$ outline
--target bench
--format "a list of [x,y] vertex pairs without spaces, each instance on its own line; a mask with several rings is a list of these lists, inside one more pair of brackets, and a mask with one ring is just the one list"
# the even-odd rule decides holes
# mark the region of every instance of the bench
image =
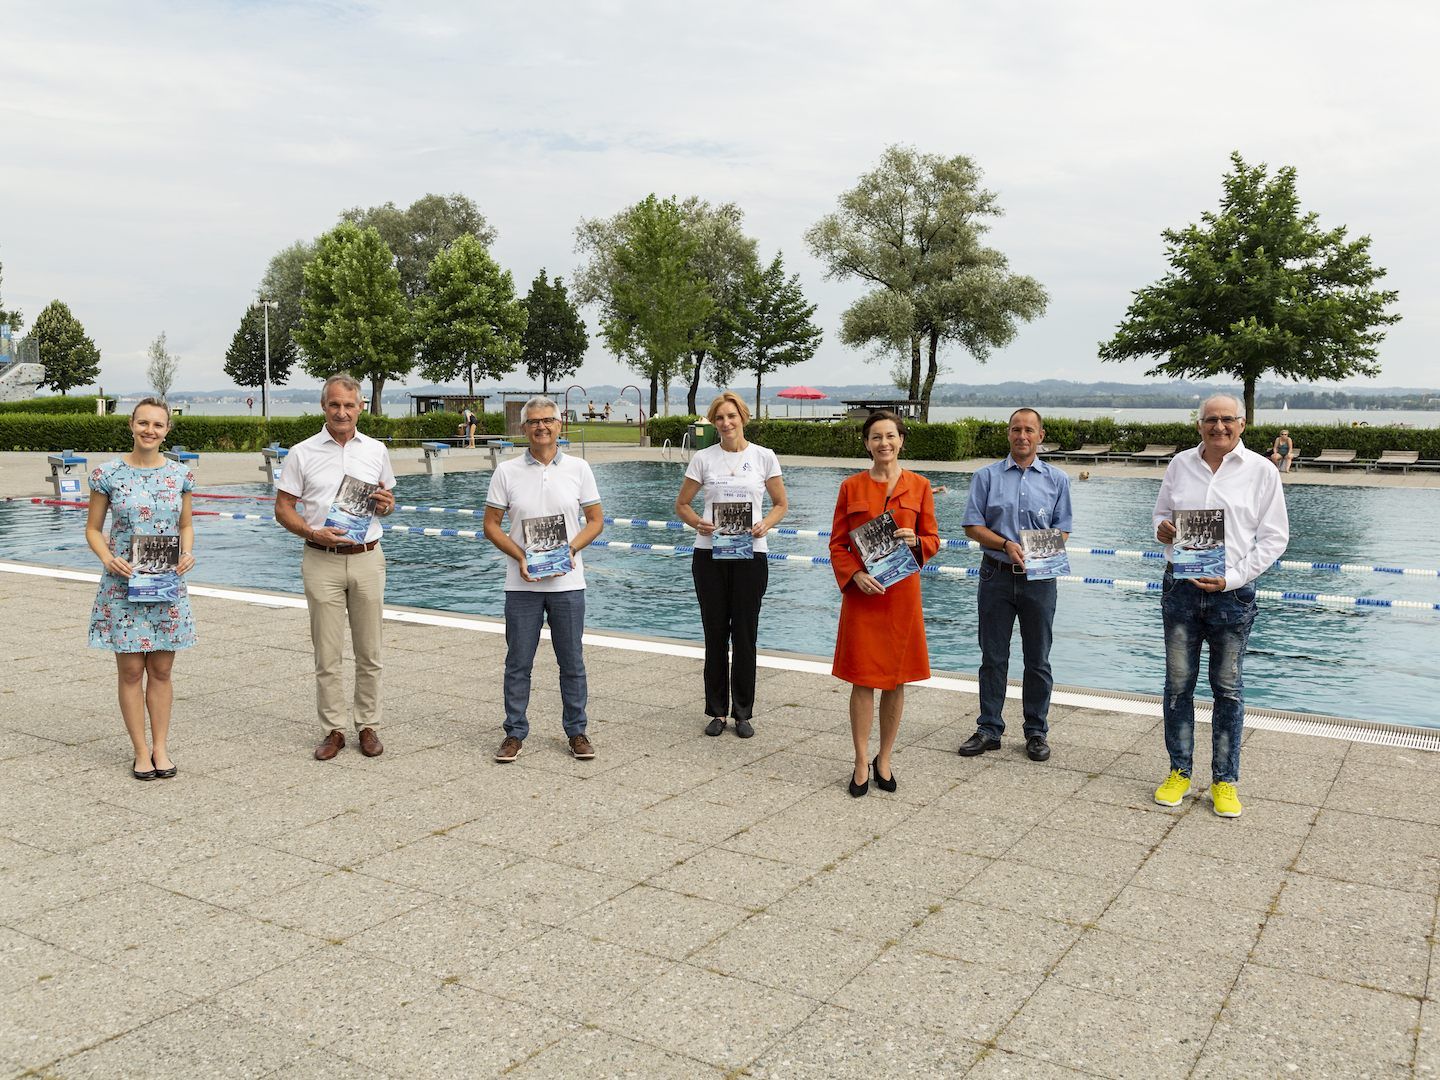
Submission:
[[1356,463],[1356,451],[1352,449],[1338,449],[1328,448],[1323,450],[1316,457],[1301,459],[1306,464],[1327,465],[1332,473],[1337,465],[1350,466],[1357,464],[1366,464],[1362,462]]
[[79,477],[68,476],[72,467],[78,465],[83,466],[88,462],[85,457],[76,455],[73,450],[67,449],[55,454],[48,455],[47,460],[50,467],[50,474],[44,479],[51,484],[57,500],[67,499],[79,501],[83,494]]
[[1085,444],[1076,450],[1070,451],[1059,451],[1051,456],[1068,459],[1098,461],[1108,458],[1113,444],[1108,443],[1104,444]]
[[1129,461],[1152,462],[1159,463],[1169,461],[1177,451],[1177,445],[1161,444],[1148,444],[1140,451],[1127,454],[1118,454],[1113,456]]
[[192,462],[198,462],[200,455],[196,452],[190,451],[183,445],[175,445],[169,450],[163,452],[162,456],[169,460],[179,463]]
[[1419,451],[1384,450],[1380,457],[1367,465],[1367,472],[1372,466],[1377,469],[1386,468],[1400,468],[1403,473],[1408,473],[1409,469],[1416,466],[1419,460]]

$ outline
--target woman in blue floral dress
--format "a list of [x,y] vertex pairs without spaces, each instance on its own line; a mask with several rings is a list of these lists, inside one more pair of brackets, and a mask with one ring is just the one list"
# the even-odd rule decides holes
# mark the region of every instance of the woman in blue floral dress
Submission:
[[[194,478],[187,468],[162,456],[160,448],[171,424],[168,406],[156,398],[145,398],[133,409],[130,423],[133,439],[132,451],[92,471],[86,537],[90,547],[104,567],[89,626],[89,645],[116,653],[119,704],[134,750],[133,776],[139,781],[173,777],[177,770],[167,750],[173,695],[171,676],[175,651],[196,644],[194,624],[183,576],[174,602],[145,603],[128,600],[131,542],[133,535],[178,535],[180,539],[179,573],[183,575],[194,565],[191,502]],[[107,511],[111,514],[109,537],[103,531]],[[146,710],[150,719],[150,744],[146,738]]]

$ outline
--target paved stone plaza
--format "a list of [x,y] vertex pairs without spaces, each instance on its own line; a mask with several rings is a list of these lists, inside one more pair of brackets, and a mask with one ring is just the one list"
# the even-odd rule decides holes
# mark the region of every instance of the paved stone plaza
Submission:
[[900,792],[849,799],[846,689],[826,675],[762,669],[754,740],[700,735],[698,660],[680,655],[593,646],[588,652],[595,761],[580,764],[564,752],[553,663],[540,653],[530,739],[515,765],[495,766],[503,639],[486,620],[460,617],[450,627],[387,622],[385,755],[368,761],[351,744],[333,763],[316,763],[309,646],[304,610],[196,596],[201,645],[176,661],[175,780],[132,781],[110,656],[83,648],[93,584],[0,572],[0,1001],[0,1075],[63,1077],[1012,1077],[1430,1076],[1440,1065],[1432,957],[1440,876],[1440,774],[1426,753],[1251,730],[1243,761],[1244,818],[1222,822],[1200,800],[1169,812],[1149,801],[1166,765],[1156,718],[1062,706],[1052,717],[1053,760],[1030,764],[1017,738],[980,760],[954,754],[977,716],[973,696],[931,688],[911,690],[895,765]]

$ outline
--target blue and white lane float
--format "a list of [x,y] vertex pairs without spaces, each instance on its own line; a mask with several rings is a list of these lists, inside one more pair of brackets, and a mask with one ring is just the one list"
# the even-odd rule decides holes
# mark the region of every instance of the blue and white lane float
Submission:
[[[1305,591],[1256,589],[1256,597],[1293,603],[1332,607],[1352,607],[1440,612],[1440,603],[1383,598],[1358,597]],[[1140,592],[1159,593],[1163,588],[1163,582],[1093,576],[1063,575],[1055,579],[1061,582]],[[381,527],[387,534],[484,540],[483,532],[472,530],[398,525],[386,522]],[[591,546],[611,550],[668,555],[685,555],[694,552],[693,546],[612,541],[596,539]],[[923,576],[957,579],[978,578],[979,568],[942,566],[928,562],[919,572]],[[808,556],[767,552],[768,561],[829,568],[830,560],[827,556]],[[213,512],[206,515],[217,520],[237,520],[275,523],[273,515]],[[35,498],[28,501],[37,505],[68,509],[85,508],[85,503]]]

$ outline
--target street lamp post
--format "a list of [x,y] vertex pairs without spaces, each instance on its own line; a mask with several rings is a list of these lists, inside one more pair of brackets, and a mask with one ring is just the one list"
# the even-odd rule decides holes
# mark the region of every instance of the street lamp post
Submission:
[[275,300],[268,300],[261,298],[252,307],[259,307],[263,310],[264,320],[264,378],[262,386],[262,416],[267,423],[270,418],[269,397],[268,393],[270,377],[270,356],[268,322],[269,309],[278,309],[280,303]]

